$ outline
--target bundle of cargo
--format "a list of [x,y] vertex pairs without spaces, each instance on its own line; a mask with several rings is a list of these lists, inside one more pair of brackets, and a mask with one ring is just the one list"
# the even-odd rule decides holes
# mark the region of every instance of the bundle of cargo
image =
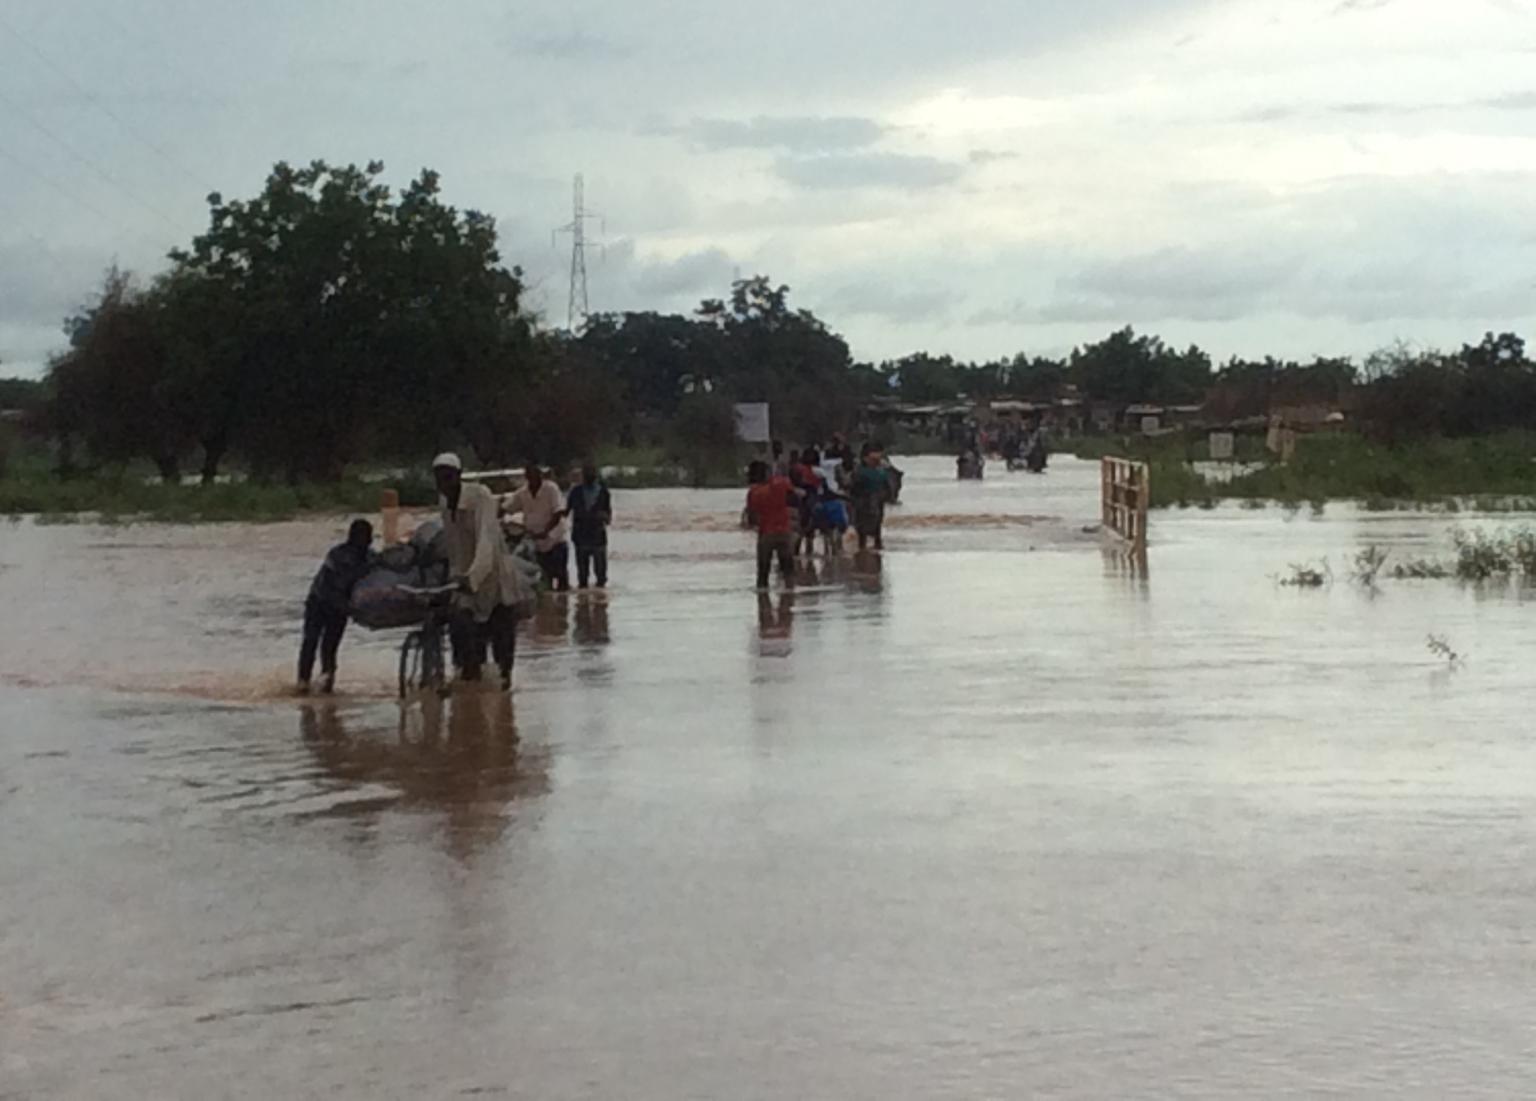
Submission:
[[350,611],[353,621],[366,628],[378,630],[419,625],[426,618],[427,606],[410,589],[421,589],[444,585],[450,579],[441,521],[434,520],[421,524],[408,542],[389,547],[376,556],[371,569],[357,584],[353,592]]

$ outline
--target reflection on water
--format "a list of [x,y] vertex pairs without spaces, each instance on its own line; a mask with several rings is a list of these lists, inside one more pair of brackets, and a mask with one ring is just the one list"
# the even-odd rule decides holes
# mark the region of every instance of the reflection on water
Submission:
[[1138,591],[1145,592],[1145,587],[1150,578],[1149,554],[1145,547],[1133,550],[1111,539],[1101,549],[1105,577],[1118,578],[1139,583],[1136,587]]
[[780,593],[776,599],[767,592],[757,593],[759,652],[763,657],[788,657],[793,651],[791,642],[793,633],[794,611],[796,597],[794,593],[786,590]]
[[336,813],[354,817],[375,815],[396,805],[444,812],[444,833],[451,851],[461,857],[497,839],[505,826],[510,802],[549,793],[548,749],[520,747],[511,697],[503,691],[460,689],[448,701],[429,695],[418,704],[400,706],[398,725],[392,737],[377,730],[349,731],[349,718],[335,705],[319,702],[299,708],[301,737],[325,772],[345,787],[383,786],[399,796],[343,804]]
[[588,647],[601,646],[610,643],[609,608],[606,593],[584,594],[577,604],[572,639],[579,645]]
[[547,593],[540,595],[532,621],[532,636],[538,643],[554,643],[563,642],[568,634],[572,599],[571,593]]

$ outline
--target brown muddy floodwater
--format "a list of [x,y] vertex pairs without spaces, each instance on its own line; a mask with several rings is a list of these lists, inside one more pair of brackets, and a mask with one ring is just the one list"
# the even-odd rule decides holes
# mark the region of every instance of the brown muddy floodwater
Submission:
[[[1532,732],[1531,607],[1516,594],[1427,581],[1297,592],[1274,583],[1288,563],[1329,554],[1337,571],[1365,543],[1443,552],[1452,520],[1414,515],[1223,510],[1155,515],[1149,578],[1130,577],[1082,528],[1096,513],[1096,467],[1061,459],[1045,478],[995,473],[983,484],[956,485],[944,460],[916,461],[882,567],[833,570],[792,596],[756,597],[748,539],[731,529],[740,493],[618,493],[613,590],[606,600],[552,600],[525,629],[513,701],[477,694],[401,709],[391,697],[396,633],[348,637],[337,701],[303,706],[284,697],[306,580],[345,519],[261,527],[0,526],[0,1098],[939,1098],[1520,1097],[1536,1082],[1536,732]],[[1433,632],[1467,656],[1456,670],[1425,648]]]

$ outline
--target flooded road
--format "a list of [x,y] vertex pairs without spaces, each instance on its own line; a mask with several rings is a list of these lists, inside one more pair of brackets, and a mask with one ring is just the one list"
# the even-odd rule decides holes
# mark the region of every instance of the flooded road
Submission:
[[[550,601],[524,630],[513,700],[481,694],[402,709],[392,698],[396,633],[349,633],[336,702],[285,700],[305,585],[345,518],[265,527],[0,526],[0,1098],[442,1098],[1523,1097],[1536,1059],[1536,899],[1529,603],[1512,591],[1387,581],[1373,594],[1343,580],[1348,557],[1371,542],[1406,553],[1445,553],[1454,517],[1223,510],[1155,513],[1149,577],[1136,577],[1082,528],[1097,520],[1097,467],[1059,459],[1045,478],[1002,474],[958,487],[945,460],[915,460],[883,562],[821,572],[794,595],[754,595],[749,538],[732,529],[741,493],[615,493],[614,590],[604,599]],[[1296,592],[1274,582],[1290,563],[1326,555],[1341,577],[1330,589]],[[1457,669],[1425,648],[1433,633],[1467,657]]]

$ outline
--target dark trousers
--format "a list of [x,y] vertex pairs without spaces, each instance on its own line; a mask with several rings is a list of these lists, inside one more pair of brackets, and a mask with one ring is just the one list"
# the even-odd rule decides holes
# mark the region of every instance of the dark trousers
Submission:
[[865,550],[869,541],[873,539],[875,550],[883,550],[883,520],[884,508],[883,502],[876,504],[864,503],[855,508],[855,526],[858,537],[858,546],[861,551]]
[[569,576],[568,571],[569,543],[560,543],[547,552],[538,552],[536,557],[544,576],[553,590],[564,591],[569,589]]
[[777,558],[780,571],[786,583],[792,582],[794,571],[793,551],[797,536],[791,532],[781,534],[759,534],[757,545],[757,588],[767,588],[773,560]]
[[575,552],[578,586],[584,588],[588,587],[589,575],[595,572],[596,585],[600,588],[606,587],[608,577],[607,545],[588,545],[576,544]]
[[498,605],[485,623],[476,622],[472,612],[464,610],[457,611],[450,622],[451,645],[455,663],[459,666],[466,680],[478,680],[489,649],[503,677],[509,676],[514,666],[516,642],[516,611],[510,606]]
[[298,667],[299,681],[308,683],[312,678],[317,651],[320,657],[322,673],[328,676],[334,675],[337,668],[337,653],[348,623],[347,612],[327,609],[317,601],[307,601],[305,607],[304,627]]

